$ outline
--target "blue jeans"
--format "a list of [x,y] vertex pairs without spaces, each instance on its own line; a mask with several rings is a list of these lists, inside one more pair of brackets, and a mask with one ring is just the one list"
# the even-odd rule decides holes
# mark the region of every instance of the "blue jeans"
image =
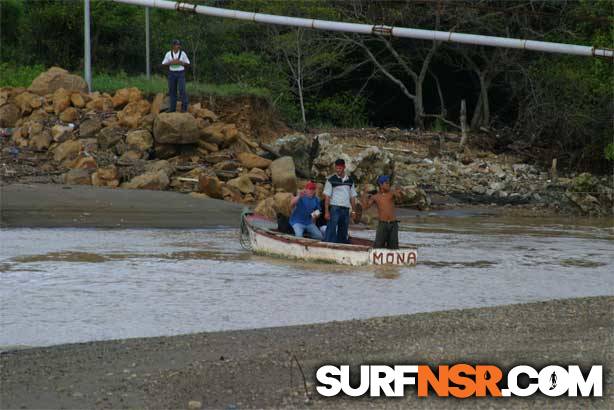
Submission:
[[298,223],[292,225],[295,233],[295,236],[299,237],[303,237],[304,231],[307,231],[312,239],[321,240],[323,239],[322,235],[318,227],[313,223],[306,225]]
[[349,243],[348,232],[349,224],[350,208],[335,206],[330,206],[330,219],[327,225],[325,242],[342,243]]
[[178,89],[182,104],[182,112],[186,112],[188,107],[188,97],[186,93],[185,86],[185,70],[181,71],[169,71],[168,80],[170,103],[169,112],[176,112],[177,96],[177,89]]

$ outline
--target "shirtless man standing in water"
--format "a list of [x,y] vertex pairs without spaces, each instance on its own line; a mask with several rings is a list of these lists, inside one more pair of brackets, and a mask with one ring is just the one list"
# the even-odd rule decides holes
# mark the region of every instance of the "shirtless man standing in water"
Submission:
[[396,218],[394,200],[399,194],[399,190],[391,191],[389,176],[380,176],[377,181],[379,188],[379,192],[372,196],[367,196],[367,192],[363,193],[361,201],[364,212],[374,204],[377,206],[379,223],[377,228],[375,242],[375,248],[379,248],[398,249],[398,222]]

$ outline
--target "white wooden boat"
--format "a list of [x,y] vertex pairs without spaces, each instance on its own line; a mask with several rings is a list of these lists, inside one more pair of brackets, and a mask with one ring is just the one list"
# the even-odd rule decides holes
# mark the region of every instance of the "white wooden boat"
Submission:
[[373,248],[374,242],[363,238],[350,237],[350,244],[340,244],[324,242],[308,238],[301,238],[277,232],[277,223],[261,215],[245,212],[242,214],[241,229],[241,242],[244,247],[250,249],[256,254],[270,255],[309,261],[315,261],[357,266],[362,265],[415,265],[417,261],[417,249],[413,247],[402,247],[398,249],[381,249]]

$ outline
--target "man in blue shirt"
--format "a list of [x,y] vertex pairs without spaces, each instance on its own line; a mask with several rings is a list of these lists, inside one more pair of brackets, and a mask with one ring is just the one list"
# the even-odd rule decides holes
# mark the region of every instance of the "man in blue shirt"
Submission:
[[316,184],[310,181],[306,184],[305,189],[301,192],[300,196],[293,197],[291,201],[291,206],[294,208],[290,218],[290,223],[294,230],[296,237],[303,237],[304,232],[306,231],[312,239],[322,240],[322,235],[319,229],[313,221],[319,216],[320,200],[315,196]]

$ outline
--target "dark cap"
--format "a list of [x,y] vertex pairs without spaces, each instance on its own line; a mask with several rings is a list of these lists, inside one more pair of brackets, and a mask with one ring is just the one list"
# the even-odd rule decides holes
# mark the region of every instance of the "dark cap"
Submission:
[[340,158],[335,160],[335,166],[345,166],[345,161],[342,159]]
[[175,45],[181,45],[181,44],[180,40],[176,39],[174,39],[173,41],[172,39],[172,43],[173,47]]

